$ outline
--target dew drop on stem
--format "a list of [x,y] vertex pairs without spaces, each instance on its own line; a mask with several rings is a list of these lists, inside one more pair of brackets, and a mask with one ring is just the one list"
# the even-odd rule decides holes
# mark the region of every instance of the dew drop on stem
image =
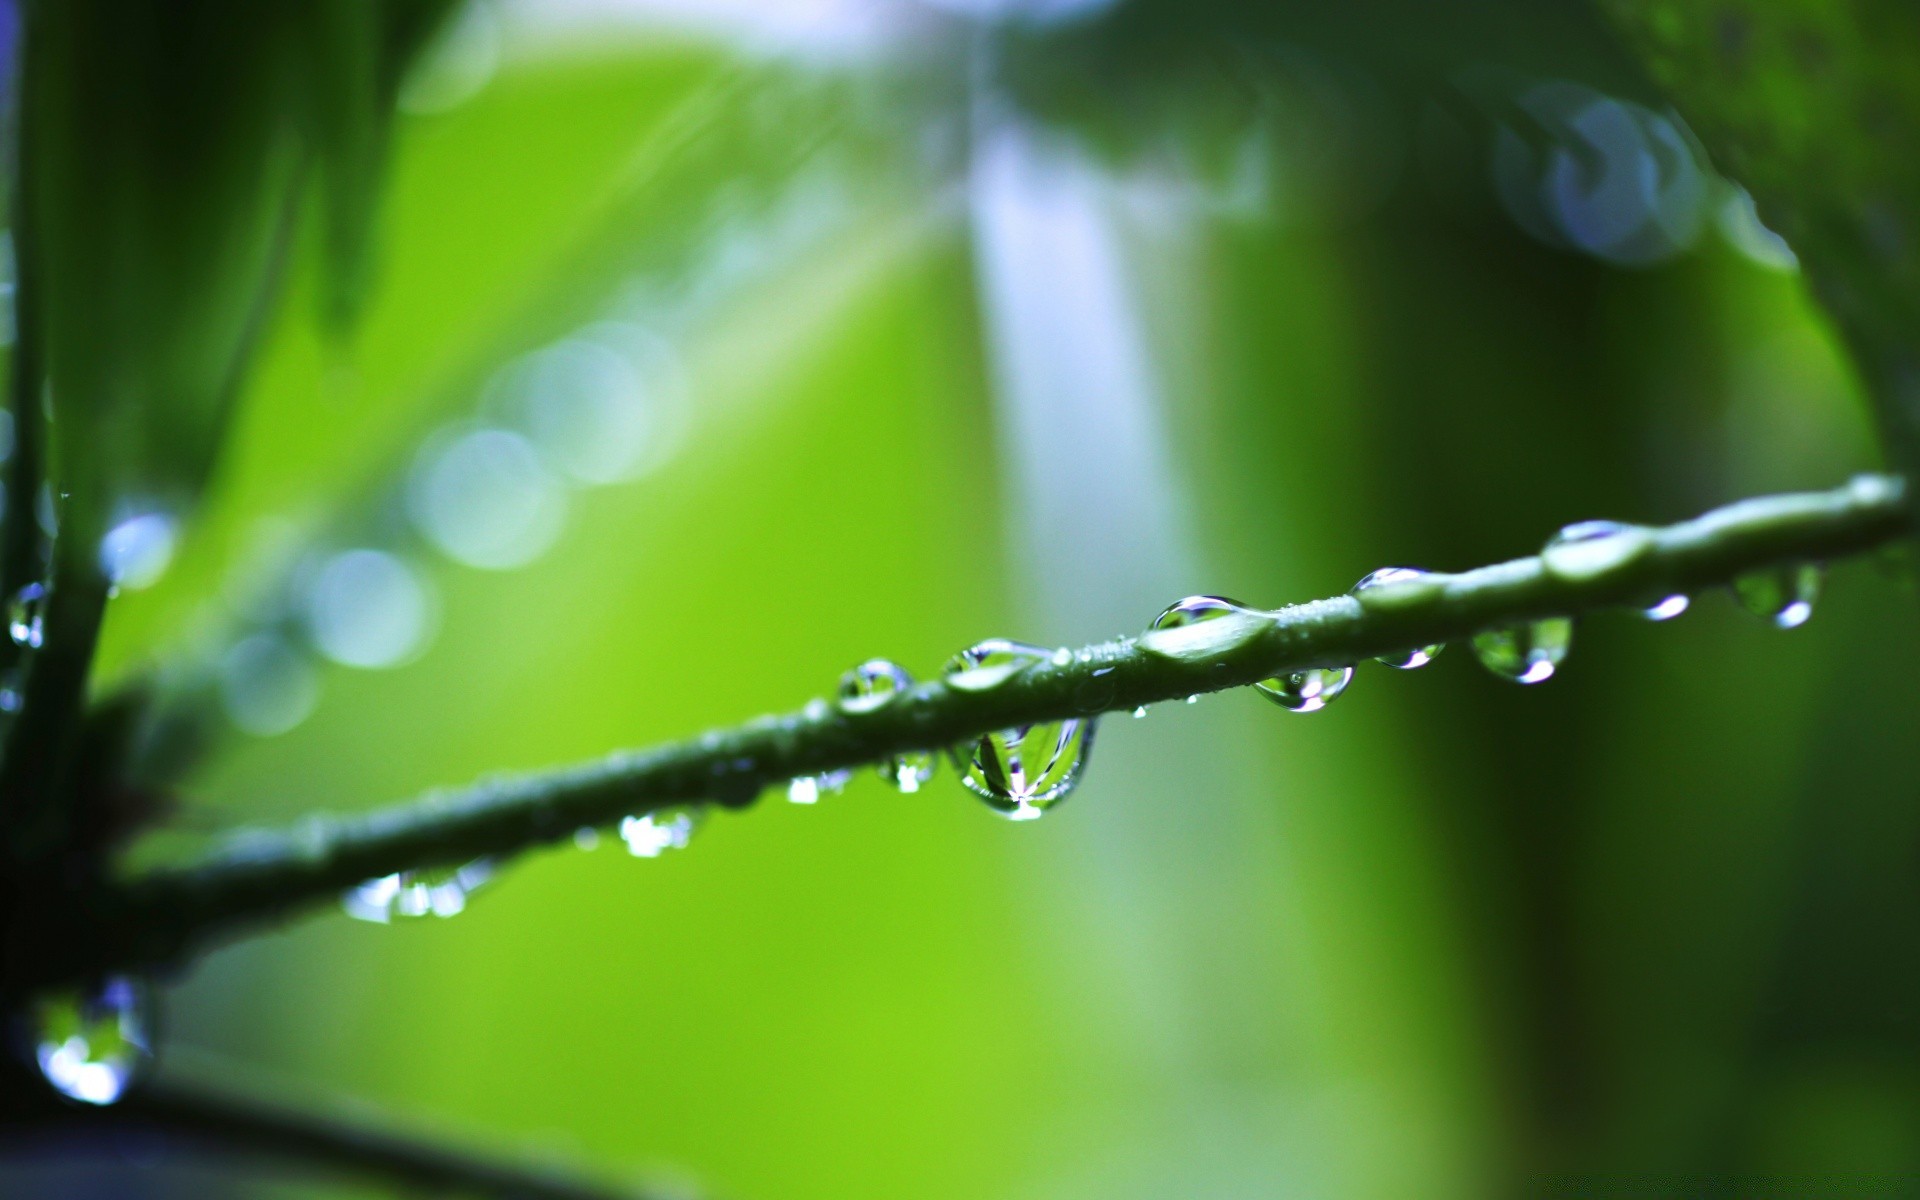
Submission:
[[696,806],[676,806],[623,818],[619,826],[619,834],[632,857],[656,858],[668,850],[685,848],[704,820],[704,810]]
[[8,600],[6,616],[9,636],[16,645],[31,649],[38,648],[42,645],[49,592],[43,583],[34,582],[19,588]]
[[[886,659],[873,659],[854,667],[841,678],[838,692],[840,707],[850,713],[870,712],[882,707],[913,685],[913,680],[904,668]],[[908,751],[883,759],[877,767],[880,777],[891,786],[904,793],[918,792],[933,776],[936,757],[932,751]]]
[[[952,751],[964,785],[1002,815],[1017,821],[1037,818],[1069,794],[1081,777],[1092,743],[1097,721],[1087,718],[1016,726],[967,740]],[[1051,650],[1002,639],[991,639],[960,652],[945,666],[945,676],[1009,679],[1033,665],[1051,660]]]
[[[1404,584],[1426,577],[1431,573],[1418,568],[1394,566],[1377,569],[1358,581],[1350,591],[1357,595],[1369,589],[1391,584]],[[1375,661],[1397,669],[1408,670],[1420,668],[1431,662],[1444,648],[1443,642],[1414,648],[1397,654],[1380,656]]]
[[1740,575],[1734,581],[1734,590],[1743,607],[1782,629],[1797,628],[1810,618],[1823,581],[1823,571],[1817,564],[1803,563],[1789,566],[1764,568]]
[[125,976],[111,976],[91,991],[62,993],[42,998],[34,1004],[31,1014],[35,1060],[43,1077],[59,1094],[79,1103],[104,1106],[117,1102],[144,1074],[153,1060],[152,997],[145,984]]
[[1506,628],[1486,631],[1473,637],[1472,648],[1476,659],[1492,673],[1518,683],[1533,684],[1550,678],[1565,657],[1571,645],[1573,624],[1570,618],[1554,617]]
[[348,891],[342,898],[342,906],[349,916],[365,921],[386,924],[396,919],[433,917],[450,918],[464,911],[470,895],[493,877],[494,866],[491,860],[483,858],[458,866],[413,869],[371,879]]

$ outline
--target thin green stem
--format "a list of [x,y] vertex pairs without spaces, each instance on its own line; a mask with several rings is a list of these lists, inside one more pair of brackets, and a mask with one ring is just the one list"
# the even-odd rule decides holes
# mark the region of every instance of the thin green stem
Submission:
[[1865,475],[1834,491],[1749,499],[1676,525],[1645,529],[1575,563],[1531,557],[1295,606],[1089,646],[1000,679],[923,682],[872,711],[854,712],[818,701],[795,713],[547,774],[491,780],[360,816],[314,816],[284,831],[249,835],[202,859],[129,880],[72,907],[72,925],[42,946],[34,979],[9,981],[14,986],[82,977],[106,968],[174,962],[209,939],[334,897],[359,882],[399,871],[503,855],[665,806],[706,801],[738,807],[778,781],[873,762],[902,751],[946,747],[1007,727],[1122,710],[1246,685],[1285,673],[1343,665],[1535,619],[1631,605],[1723,584],[1758,568],[1846,556],[1888,544],[1909,530],[1901,480]]

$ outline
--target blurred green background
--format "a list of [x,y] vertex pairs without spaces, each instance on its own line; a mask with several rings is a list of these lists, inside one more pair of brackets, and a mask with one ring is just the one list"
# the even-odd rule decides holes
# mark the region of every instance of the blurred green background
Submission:
[[[1370,8],[1345,23],[1150,6],[687,3],[473,5],[430,50],[402,90],[364,312],[344,334],[325,323],[320,235],[306,228],[209,489],[164,577],[113,602],[101,669],[108,681],[178,656],[218,662],[231,722],[142,859],[160,861],[221,830],[385,803],[497,770],[560,764],[797,707],[874,654],[924,675],[983,636],[1072,645],[1134,630],[1189,592],[1274,604],[1335,593],[1382,564],[1458,568],[1529,552],[1564,522],[1675,519],[1752,492],[1832,485],[1878,461],[1855,385],[1789,259],[1594,31],[1556,5],[1497,40],[1369,33]],[[1458,646],[1412,675],[1364,663],[1343,702],[1305,718],[1237,693],[1105,721],[1084,785],[1046,822],[1000,822],[943,772],[922,795],[895,795],[869,774],[812,808],[770,794],[655,861],[567,848],[513,862],[457,917],[376,926],[329,914],[216,952],[169,989],[163,1077],[231,1080],[298,1099],[357,1098],[394,1126],[742,1197],[1469,1197],[1727,1178],[1893,1180],[1920,1171],[1920,817],[1913,803],[1913,597],[1883,571],[1840,566],[1808,627],[1782,634],[1711,594],[1672,625],[1607,614],[1584,620],[1561,676],[1526,690],[1486,674]],[[65,1195],[375,1196],[257,1167],[161,1161],[0,1167],[0,1179]],[[401,565],[400,617],[370,601],[339,619],[390,650],[384,670],[326,663],[328,615],[287,598],[354,547]],[[539,414],[543,362],[570,388],[612,370],[619,407]]]

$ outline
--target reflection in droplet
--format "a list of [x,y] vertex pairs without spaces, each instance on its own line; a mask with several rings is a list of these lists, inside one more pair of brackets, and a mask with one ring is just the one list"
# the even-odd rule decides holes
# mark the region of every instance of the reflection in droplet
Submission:
[[1354,667],[1315,668],[1262,681],[1254,685],[1257,691],[1283,708],[1300,713],[1319,711],[1345,691],[1352,679]]
[[177,522],[170,514],[147,510],[117,522],[103,537],[99,549],[99,563],[104,576],[115,587],[131,590],[145,589],[158,581],[171,563],[176,548]]
[[307,628],[316,647],[329,658],[344,665],[371,669],[396,666],[422,650],[431,630],[434,604],[426,583],[414,569],[395,555],[367,548],[341,552],[325,562],[314,575],[306,595]]
[[[912,686],[912,678],[904,668],[886,659],[873,659],[856,666],[842,677],[839,688],[839,703],[844,710],[855,713],[873,711],[885,705],[901,692]],[[903,793],[916,793],[933,776],[936,756],[930,751],[908,751],[883,760],[877,768],[882,779]]]
[[110,1105],[121,1099],[147,1068],[152,1059],[151,998],[143,983],[115,975],[91,993],[67,993],[40,999],[33,1008],[33,1036],[37,1065],[46,1081],[65,1097],[90,1105]]
[[703,819],[703,810],[696,807],[681,806],[657,810],[649,813],[623,818],[618,833],[634,857],[655,858],[670,849],[681,849],[687,846]]
[[1549,618],[1518,626],[1483,632],[1472,639],[1472,648],[1478,661],[1496,675],[1524,684],[1541,682],[1552,676],[1570,648],[1573,624],[1570,618]]
[[460,563],[485,569],[507,569],[531,563],[552,545],[562,526],[566,509],[565,493],[524,437],[506,430],[485,428],[434,440],[423,449],[409,480],[408,501],[415,524],[433,545]]
[[16,645],[28,648],[41,647],[44,637],[44,624],[49,592],[42,583],[29,583],[15,592],[8,602],[6,615],[9,636]]
[[[960,745],[952,752],[963,783],[1001,814],[1016,821],[1037,818],[1071,792],[1083,772],[1097,723],[1090,718],[1017,726],[991,733]],[[1049,650],[1003,639],[992,639],[960,652],[944,668],[950,678],[1005,668],[1015,671],[1051,659]]]
[[1734,579],[1734,590],[1743,607],[1754,614],[1769,619],[1777,628],[1788,629],[1804,624],[1810,617],[1822,583],[1823,571],[1817,564],[1803,563],[1790,566],[1766,568],[1746,573]]
[[445,918],[457,915],[463,911],[472,892],[492,878],[494,870],[491,860],[482,858],[458,867],[417,869],[372,879],[348,891],[342,898],[343,910],[356,919],[385,924],[396,918],[435,916]]
[[227,650],[219,664],[219,687],[223,708],[232,724],[245,732],[261,737],[279,735],[301,724],[315,709],[320,695],[320,676],[309,657],[278,634],[263,631],[243,639]]
[[[1417,568],[1395,566],[1377,569],[1358,581],[1350,591],[1356,593],[1390,584],[1405,583],[1428,576],[1430,572]],[[1376,661],[1398,669],[1409,670],[1425,666],[1444,649],[1444,644],[1435,643],[1416,648],[1395,655],[1379,656]]]

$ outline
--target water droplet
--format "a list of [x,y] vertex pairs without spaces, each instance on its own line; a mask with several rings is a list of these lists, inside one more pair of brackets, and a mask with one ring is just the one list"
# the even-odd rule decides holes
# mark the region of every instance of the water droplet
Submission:
[[[904,668],[886,659],[872,659],[853,668],[842,677],[839,688],[839,702],[843,710],[856,713],[873,711],[893,700],[898,694],[912,686],[912,678]],[[930,751],[910,751],[884,759],[877,768],[881,778],[903,793],[915,793],[930,780],[934,772],[935,754]]]
[[1573,624],[1570,618],[1548,618],[1523,625],[1484,632],[1475,636],[1471,644],[1476,658],[1494,674],[1525,684],[1541,682],[1552,676],[1568,651],[1572,637]]
[[395,555],[371,549],[354,549],[332,556],[318,570],[306,595],[307,623],[314,644],[328,657],[347,666],[373,669],[399,665],[422,649],[431,631],[434,614],[432,593],[417,571]]
[[1259,692],[1274,702],[1291,711],[1304,713],[1320,710],[1344,692],[1350,682],[1354,672],[1352,667],[1310,669],[1259,682],[1254,685]]
[[655,859],[668,849],[684,849],[705,819],[704,809],[692,806],[675,806],[640,815],[623,818],[618,830],[631,856]]
[[91,993],[66,993],[41,999],[33,1009],[33,1032],[36,1059],[43,1077],[62,1095],[93,1106],[116,1103],[139,1078],[152,1060],[151,998],[143,983],[115,975]]
[[469,895],[493,877],[493,861],[482,858],[457,867],[440,867],[409,870],[369,880],[346,893],[341,902],[348,915],[356,919],[385,924],[394,919],[433,916],[448,918],[464,912]]
[[[1296,712],[1317,711],[1339,695],[1351,681],[1352,667],[1309,669],[1264,680],[1253,685],[1259,692],[1280,705]],[[1168,607],[1153,622],[1151,636],[1166,631],[1213,624],[1230,620],[1237,622],[1258,616],[1236,601],[1220,596],[1190,596]],[[1187,696],[1187,703],[1197,703],[1198,695]]]
[[1568,582],[1584,583],[1606,575],[1649,553],[1654,547],[1653,534],[1641,527],[1610,521],[1586,521],[1563,527],[1548,540],[1541,552],[1542,565],[1548,574]]
[[[971,740],[954,749],[954,758],[964,785],[1003,815],[1018,821],[1037,818],[1071,792],[1085,767],[1096,726],[1094,719],[1071,719],[1011,727]],[[948,678],[1004,669],[1008,676],[1051,657],[1046,649],[995,638],[960,652],[944,667]]]
[[119,521],[103,536],[99,549],[99,562],[106,579],[116,588],[139,590],[150,586],[159,580],[171,563],[177,544],[178,522],[168,513],[148,510]]
[[1683,614],[1690,606],[1690,597],[1680,592],[1665,597],[1653,604],[1641,610],[1643,616],[1652,621],[1666,621]]
[[1264,633],[1271,623],[1270,618],[1232,600],[1220,596],[1202,595],[1187,597],[1162,610],[1140,641],[1142,649],[1159,656],[1181,661],[1204,659],[1226,652]]
[[[1385,567],[1373,571],[1356,583],[1351,590],[1356,596],[1368,590],[1388,585],[1413,583],[1432,574],[1419,568],[1403,567]],[[1444,644],[1436,643],[1405,651],[1396,655],[1379,656],[1376,661],[1398,669],[1409,670],[1425,666],[1444,649]]]
[[41,583],[30,583],[18,590],[8,602],[7,618],[9,635],[15,644],[29,648],[39,648],[42,644],[48,596],[47,588]]
[[817,803],[823,796],[839,794],[851,778],[851,770],[837,770],[814,775],[796,777],[788,783],[788,800],[794,804],[811,805]]
[[1197,704],[1200,698],[1200,694],[1194,694],[1186,697],[1184,702],[1189,705]]
[[1135,708],[1132,712],[1132,716],[1137,719],[1143,718],[1148,715],[1148,707],[1144,705]]
[[1766,568],[1744,574],[1735,579],[1734,588],[1742,605],[1752,613],[1770,620],[1777,628],[1788,629],[1804,624],[1810,617],[1822,583],[1823,571],[1817,564],[1804,563],[1791,566]]

